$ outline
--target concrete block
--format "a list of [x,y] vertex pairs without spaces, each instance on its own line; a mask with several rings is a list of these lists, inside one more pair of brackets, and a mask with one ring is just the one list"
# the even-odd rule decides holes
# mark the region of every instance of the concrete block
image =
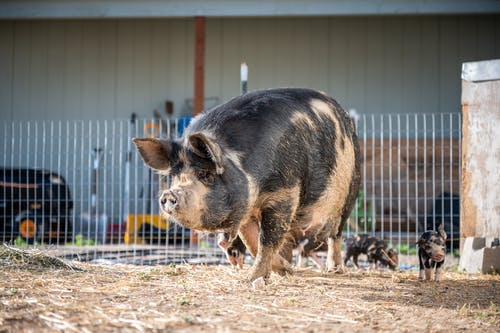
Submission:
[[460,258],[459,269],[468,273],[481,273],[486,274],[491,273],[500,272],[500,246],[486,247],[484,246],[491,246],[492,242],[488,241],[484,238],[472,237],[466,237],[464,245]]

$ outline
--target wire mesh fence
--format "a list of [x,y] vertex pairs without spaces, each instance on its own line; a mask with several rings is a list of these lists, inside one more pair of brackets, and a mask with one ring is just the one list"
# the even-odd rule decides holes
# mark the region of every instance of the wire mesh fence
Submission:
[[[124,262],[137,264],[204,263],[226,262],[216,243],[216,235],[197,233],[170,222],[160,215],[157,200],[159,192],[167,187],[167,180],[145,166],[131,145],[131,137],[176,137],[181,135],[190,118],[164,119],[155,118],[102,121],[43,121],[3,123],[0,142],[0,242],[18,245],[44,247],[64,257],[86,261]],[[357,202],[345,231],[346,236],[363,233],[371,234],[387,240],[401,249],[413,247],[420,233],[443,222],[450,239],[451,251],[457,248],[459,229],[460,150],[461,120],[459,114],[404,114],[400,115],[364,115],[356,121],[362,157],[362,183]]]
[[347,234],[358,233],[366,233],[375,235],[405,249],[413,247],[423,231],[431,229],[435,230],[442,222],[448,235],[448,248],[452,253],[458,250],[460,223],[460,202],[461,114],[399,114],[397,115],[364,115],[356,122],[362,157],[362,185],[355,208],[351,215],[351,220],[346,229]]

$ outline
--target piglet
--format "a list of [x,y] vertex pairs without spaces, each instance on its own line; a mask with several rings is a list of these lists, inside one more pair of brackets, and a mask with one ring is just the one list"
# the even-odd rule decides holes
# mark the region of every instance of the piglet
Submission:
[[432,268],[435,268],[435,281],[441,281],[441,268],[445,261],[446,247],[446,242],[447,236],[441,223],[438,228],[437,232],[432,230],[426,231],[422,234],[417,243],[419,249],[418,253],[420,266],[419,279],[424,279],[424,271],[425,273],[425,280],[431,280]]
[[358,261],[358,257],[361,253],[366,255],[371,269],[377,269],[379,263],[384,266],[386,266],[393,270],[395,270],[398,266],[398,253],[394,248],[389,248],[386,242],[371,235],[361,234],[345,239],[346,254],[344,262],[345,266],[351,258],[355,266],[359,269]]
[[246,252],[246,247],[239,236],[238,236],[233,240],[231,242],[229,233],[219,233],[218,238],[218,246],[222,249],[231,265],[235,268],[239,267],[240,269],[243,268],[245,254]]

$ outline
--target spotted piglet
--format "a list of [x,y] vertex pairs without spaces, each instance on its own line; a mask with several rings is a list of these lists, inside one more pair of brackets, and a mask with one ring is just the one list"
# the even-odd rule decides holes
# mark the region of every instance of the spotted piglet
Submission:
[[371,235],[361,234],[345,239],[346,253],[344,262],[345,266],[351,258],[355,266],[359,269],[358,261],[358,257],[361,253],[366,255],[371,269],[377,269],[379,263],[384,266],[386,266],[393,270],[395,270],[398,266],[398,254],[396,250],[388,247],[386,242]]
[[218,246],[222,249],[226,256],[230,264],[235,268],[243,268],[245,254],[246,252],[246,247],[240,237],[238,235],[235,239],[231,240],[229,239],[231,238],[229,233],[219,233],[218,238]]
[[447,236],[441,223],[439,226],[437,231],[427,231],[422,234],[417,243],[419,247],[418,253],[420,266],[419,279],[424,279],[424,273],[425,275],[425,280],[431,280],[432,268],[435,268],[435,281],[441,281],[441,268],[445,261],[446,247],[446,243],[445,243]]

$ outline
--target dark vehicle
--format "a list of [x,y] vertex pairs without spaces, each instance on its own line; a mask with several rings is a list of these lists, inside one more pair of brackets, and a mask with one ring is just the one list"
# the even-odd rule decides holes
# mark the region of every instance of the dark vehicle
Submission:
[[72,227],[71,218],[71,210],[73,206],[70,191],[64,178],[60,175],[44,169],[12,168],[2,167],[0,171],[0,241],[5,242],[12,241],[19,237],[29,243],[39,242],[58,243],[63,243],[71,240]]

